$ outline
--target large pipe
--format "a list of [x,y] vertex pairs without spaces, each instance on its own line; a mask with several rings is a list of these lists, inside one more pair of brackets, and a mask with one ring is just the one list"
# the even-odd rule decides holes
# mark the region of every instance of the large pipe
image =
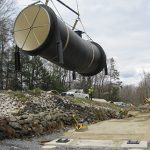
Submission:
[[14,35],[15,41],[18,47],[23,51],[31,55],[38,55],[62,67],[66,69],[75,71],[82,75],[87,76],[91,76],[96,74],[100,72],[106,65],[106,57],[105,53],[100,45],[96,43],[85,40],[80,37],[73,31],[68,27],[66,26],[64,22],[57,18],[57,17],[51,8],[45,5],[32,5],[22,10],[16,19],[14,26]]

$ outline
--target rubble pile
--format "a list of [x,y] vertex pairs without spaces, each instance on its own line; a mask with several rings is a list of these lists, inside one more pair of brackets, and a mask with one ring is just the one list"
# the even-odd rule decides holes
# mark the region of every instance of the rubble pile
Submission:
[[142,105],[139,105],[137,109],[139,110],[137,111],[144,112],[146,113],[147,111],[147,113],[150,112],[150,104],[146,104]]
[[73,126],[75,123],[72,116],[74,113],[76,116],[77,120],[84,119],[85,122],[90,123],[88,124],[93,123],[104,120],[113,118],[117,118],[117,114],[118,114],[117,110],[114,109],[107,106],[108,107],[94,106],[85,106],[73,103],[65,97],[62,97],[58,95],[54,95],[43,91],[38,95],[34,95],[26,93],[23,93],[22,98],[21,96],[17,96],[12,94],[14,92],[10,92],[0,93],[0,139],[15,137],[20,137],[37,135],[41,135],[41,134],[54,132],[55,130],[62,129]]

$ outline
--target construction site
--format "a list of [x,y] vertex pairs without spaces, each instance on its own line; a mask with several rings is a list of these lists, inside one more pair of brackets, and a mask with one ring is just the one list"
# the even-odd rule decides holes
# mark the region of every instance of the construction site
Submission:
[[[63,97],[57,94],[52,94],[51,92],[47,92],[41,91],[40,95],[33,95],[36,93],[23,93],[22,97],[26,98],[26,100],[22,101],[20,96],[16,95],[14,91],[6,91],[1,93],[0,92],[1,105],[0,132],[1,144],[0,148],[4,150],[11,149],[40,149],[108,149],[149,149],[149,142],[150,134],[149,130],[150,116],[150,105],[147,103],[138,107],[134,106],[123,107],[100,99],[96,99],[90,100],[84,99],[74,98],[67,96]],[[5,102],[3,101],[5,98]]]
[[[42,0],[38,1],[32,0],[25,1],[21,0],[1,0],[0,5],[0,150],[104,150],[150,150],[150,84],[149,41],[148,41],[150,33],[149,26],[150,15],[149,10],[150,6],[150,2],[143,0],[116,0],[112,2],[109,0],[85,0],[81,1],[75,0],[71,1],[63,0]],[[88,35],[93,35],[93,39]]]

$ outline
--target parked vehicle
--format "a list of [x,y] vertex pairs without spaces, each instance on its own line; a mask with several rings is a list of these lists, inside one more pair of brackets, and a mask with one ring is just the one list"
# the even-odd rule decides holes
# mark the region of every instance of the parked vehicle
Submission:
[[122,107],[128,107],[130,105],[124,102],[114,102],[115,105]]
[[61,95],[64,96],[69,96],[83,98],[89,98],[89,95],[83,92],[83,89],[74,89],[70,90],[66,92],[62,92]]

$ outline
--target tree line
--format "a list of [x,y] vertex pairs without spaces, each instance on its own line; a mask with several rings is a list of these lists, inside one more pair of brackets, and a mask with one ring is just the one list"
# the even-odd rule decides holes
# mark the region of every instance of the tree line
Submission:
[[12,33],[13,21],[12,14],[15,14],[15,0],[1,0],[0,3],[0,90],[31,90],[37,88],[47,91],[52,90],[56,90],[60,92],[68,90],[72,88],[78,88],[83,89],[87,93],[89,88],[92,86],[94,89],[94,97],[99,98],[103,98],[107,100],[114,101],[121,101],[135,103],[141,103],[145,97],[149,97],[150,83],[150,74],[144,74],[144,77],[137,87],[131,85],[127,85],[123,86],[122,82],[120,80],[119,76],[119,72],[116,68],[116,63],[114,58],[110,58],[107,63],[108,63],[108,73],[107,77],[103,71],[94,76],[90,77],[84,77],[76,73],[77,80],[74,81],[72,75],[72,71],[68,71],[37,56],[29,56],[21,52],[21,71],[19,72],[15,71],[15,59],[14,55],[15,49],[15,44],[13,38],[13,31]]

